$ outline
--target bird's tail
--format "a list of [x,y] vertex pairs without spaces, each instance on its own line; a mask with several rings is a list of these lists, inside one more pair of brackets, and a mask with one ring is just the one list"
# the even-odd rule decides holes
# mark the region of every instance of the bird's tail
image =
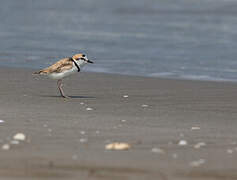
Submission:
[[32,75],[36,75],[41,73],[39,71],[37,72],[33,72]]
[[37,71],[33,73],[33,75],[44,74],[46,74],[41,70],[39,71]]

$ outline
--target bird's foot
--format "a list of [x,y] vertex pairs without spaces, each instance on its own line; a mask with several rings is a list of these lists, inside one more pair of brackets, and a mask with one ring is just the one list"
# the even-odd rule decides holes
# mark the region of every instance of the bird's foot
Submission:
[[66,99],[70,99],[71,97],[64,95],[62,95],[60,96]]

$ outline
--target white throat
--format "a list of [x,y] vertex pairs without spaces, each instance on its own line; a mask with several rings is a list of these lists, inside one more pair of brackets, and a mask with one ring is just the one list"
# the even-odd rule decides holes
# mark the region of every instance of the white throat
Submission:
[[76,60],[72,58],[73,61],[81,68],[86,64],[88,64],[83,60]]

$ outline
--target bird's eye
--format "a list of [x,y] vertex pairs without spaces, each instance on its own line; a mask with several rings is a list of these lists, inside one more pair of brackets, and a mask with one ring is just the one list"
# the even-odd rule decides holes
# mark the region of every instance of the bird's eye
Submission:
[[83,54],[82,53],[82,57],[85,57],[87,55]]

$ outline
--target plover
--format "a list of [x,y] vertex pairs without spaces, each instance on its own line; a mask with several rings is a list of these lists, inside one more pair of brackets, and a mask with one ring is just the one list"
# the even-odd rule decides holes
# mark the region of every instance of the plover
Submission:
[[76,54],[71,57],[69,57],[62,59],[58,61],[54,64],[46,68],[32,74],[36,74],[45,75],[49,77],[49,78],[58,80],[57,83],[59,91],[62,97],[66,98],[69,96],[66,96],[62,88],[62,80],[63,78],[80,71],[83,66],[88,63],[93,63],[93,62],[89,60],[85,54],[83,54],[79,53],[81,54]]

